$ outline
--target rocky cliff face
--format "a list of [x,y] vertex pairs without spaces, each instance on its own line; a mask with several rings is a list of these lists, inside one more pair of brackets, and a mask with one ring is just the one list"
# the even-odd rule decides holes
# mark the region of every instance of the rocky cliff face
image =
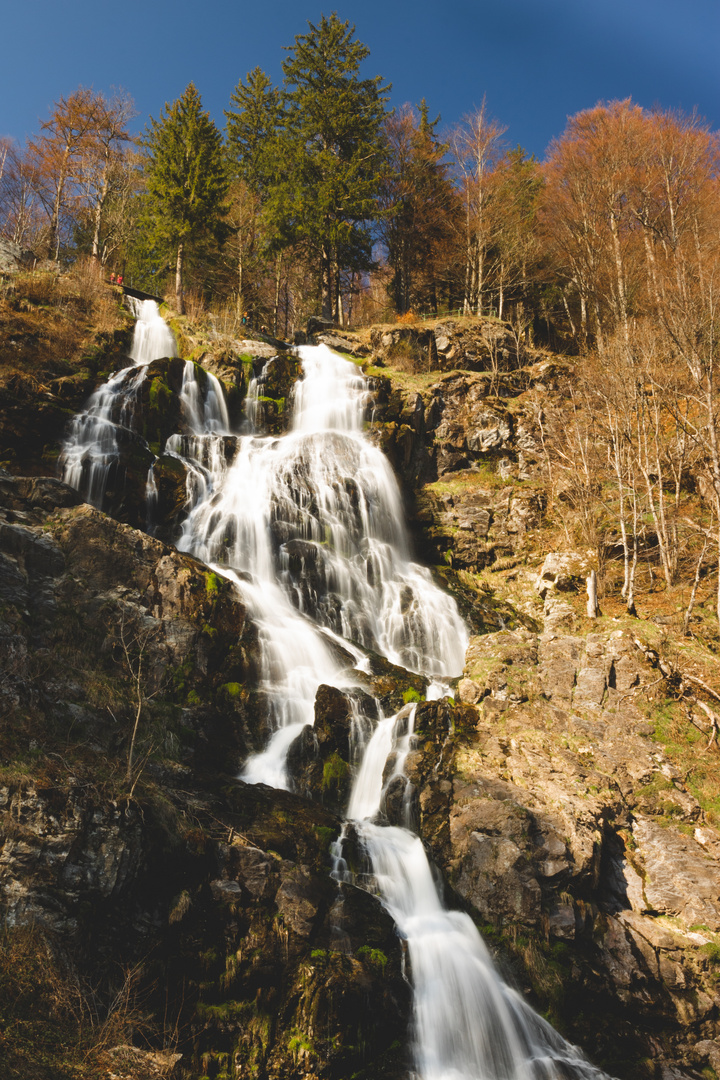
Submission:
[[[17,1034],[5,1047],[7,1076],[404,1077],[410,1005],[401,944],[375,896],[329,877],[351,766],[349,697],[327,686],[317,692],[315,725],[298,739],[289,757],[295,795],[235,780],[244,758],[266,741],[265,714],[258,691],[255,630],[237,596],[221,578],[171,546],[182,512],[185,477],[160,457],[158,535],[142,532],[142,495],[99,513],[56,479],[0,474],[0,697],[6,717],[2,732],[0,891],[9,928],[0,1009]],[[582,591],[589,555],[550,549],[542,407],[561,407],[568,364],[525,352],[501,324],[474,326],[444,322],[438,326],[379,331],[369,341],[332,331],[333,346],[364,359],[374,390],[367,418],[403,485],[417,548],[457,597],[474,631],[454,703],[420,701],[408,767],[413,818],[446,882],[448,900],[473,915],[509,978],[568,1035],[618,1077],[709,1077],[720,1068],[720,843],[715,812],[673,750],[672,679],[661,665],[662,629],[643,620],[586,619]],[[197,338],[196,356],[241,398],[269,359],[262,405],[273,431],[286,425],[296,360]],[[161,447],[179,361],[152,364],[138,421],[144,441]],[[425,695],[426,682],[373,656],[362,693],[391,710]],[[41,985],[48,1026],[24,1038],[34,1018],[9,958],[32,970],[39,955],[58,981]],[[61,1024],[83,1053],[40,1061],[36,1046]],[[74,986],[111,1036],[57,1002]],[[389,822],[401,820],[405,783],[389,787],[384,808]],[[37,447],[30,396],[22,414],[29,447]],[[713,754],[700,732],[693,746],[699,764]],[[362,873],[362,857],[349,837],[344,852]],[[26,442],[19,434],[13,460],[18,466]],[[42,470],[44,441],[30,471]]]
[[[455,707],[427,703],[417,712],[417,745],[407,761],[417,823],[455,899],[473,913],[514,977],[564,1031],[595,1054],[615,1075],[693,1075],[719,1066],[720,998],[717,987],[720,849],[712,798],[701,805],[688,784],[693,771],[678,767],[662,744],[687,740],[712,776],[716,752],[687,720],[670,720],[677,735],[667,737],[673,686],[655,648],[664,633],[642,619],[584,617],[584,580],[594,564],[592,552],[547,553],[551,529],[543,436],[544,412],[562,409],[573,368],[552,358],[509,352],[496,363],[476,330],[472,340],[441,325],[425,331],[373,331],[375,395],[372,423],[408,494],[409,513],[419,551],[455,593],[477,635],[471,639]],[[442,374],[445,355],[463,369]],[[400,354],[404,371],[385,373]]]
[[[8,927],[33,926],[52,950],[57,964],[92,982],[97,1011],[131,990],[122,979],[142,965],[135,992],[159,1015],[172,1016],[187,1076],[233,1069],[236,1076],[346,1075],[366,1067],[379,1076],[402,1074],[409,991],[402,977],[399,942],[378,901],[365,892],[341,890],[330,880],[330,843],[341,831],[338,814],[299,797],[232,780],[249,749],[261,746],[265,737],[253,697],[254,639],[243,609],[229,585],[191,558],[79,502],[77,494],[57,481],[1,475],[0,569],[3,729],[4,770],[0,779],[1,828],[0,891]],[[30,1075],[34,1066],[20,1041],[9,1046],[9,1075]],[[93,1048],[88,1075],[107,1075],[113,1064],[102,1046]],[[133,770],[128,776],[128,739],[140,711]]]

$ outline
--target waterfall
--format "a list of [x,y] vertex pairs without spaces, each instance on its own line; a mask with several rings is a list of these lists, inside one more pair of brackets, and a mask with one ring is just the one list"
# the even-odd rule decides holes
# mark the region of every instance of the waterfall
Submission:
[[[140,391],[145,378],[147,365],[155,359],[176,354],[175,339],[153,300],[142,301],[128,297],[136,321],[130,354],[133,364],[118,371],[90,397],[84,411],[73,418],[60,458],[60,468],[63,480],[81,492],[88,502],[98,507],[102,506],[111,471],[119,460],[122,443],[133,437],[132,424]],[[148,485],[155,482],[148,478]]]
[[[255,385],[241,435],[228,436],[228,417],[220,385],[210,375],[201,394],[194,365],[185,363],[181,395],[188,431],[169,438],[165,452],[181,458],[188,469],[188,512],[178,544],[235,583],[258,630],[259,691],[266,703],[271,732],[267,745],[245,763],[244,781],[290,787],[286,764],[289,747],[305,725],[313,723],[316,692],[322,683],[348,690],[361,683],[360,672],[367,669],[366,648],[429,678],[428,699],[443,696],[446,680],[460,674],[469,636],[453,600],[434,585],[428,571],[411,561],[398,487],[385,457],[362,433],[369,386],[357,366],[321,346],[300,348],[302,375],[293,392],[291,429],[282,437],[266,436],[254,429],[260,414]],[[408,828],[383,824],[382,806],[385,788],[402,774],[413,737],[416,705],[408,705],[395,715],[375,721],[353,710],[352,753],[355,777],[347,814],[366,852],[370,869],[367,885],[380,897],[407,945],[414,996],[413,1048],[417,1080],[598,1080],[601,1076],[498,977],[483,941],[467,914],[447,910],[441,901],[421,839]],[[156,308],[139,307],[132,367],[117,374],[91,398],[64,450],[65,470],[77,487],[88,476],[98,492],[113,452],[112,433],[132,409],[146,366],[164,339]],[[350,880],[341,852],[345,829],[334,846],[336,879]],[[149,499],[155,493],[153,471],[147,480]]]
[[[588,1063],[576,1048],[566,1042],[499,978],[485,944],[467,913],[446,910],[439,896],[421,839],[406,828],[379,824],[383,793],[402,770],[412,734],[416,705],[378,722],[353,785],[348,811],[371,866],[371,886],[387,909],[407,945],[414,996],[413,1051],[419,1080],[601,1080],[603,1074]],[[335,877],[350,881],[341,853],[342,837],[335,849]],[[386,777],[386,764],[391,753],[398,755],[391,776]]]
[[158,304],[152,299],[140,300],[132,297],[128,297],[130,307],[136,320],[130,355],[136,365],[148,365],[152,360],[167,357],[173,357],[178,354],[174,335],[160,314]]
[[[130,354],[133,363],[117,372],[89,398],[84,411],[73,418],[60,456],[60,468],[63,480],[81,492],[88,502],[101,509],[111,473],[119,464],[123,447],[134,440],[140,442],[146,450],[148,445],[135,430],[139,402],[148,367],[155,360],[176,356],[177,350],[174,336],[160,313],[156,301],[127,297],[136,320]],[[208,433],[225,434],[229,432],[228,411],[221,385],[215,376],[208,372],[204,372],[204,387],[198,383],[196,367],[191,361],[185,361],[180,398],[186,425],[190,432],[204,436]],[[146,520],[150,529],[157,490],[151,464],[146,485],[147,511]],[[191,469],[196,480],[199,469]],[[171,441],[181,437],[172,435]]]
[[197,435],[208,433],[228,433],[230,427],[227,407],[222,389],[217,378],[209,372],[204,372],[207,384],[204,398],[197,380],[194,362],[187,360],[185,364],[180,398],[187,421],[193,433]]
[[[202,498],[195,498],[178,545],[235,579],[259,630],[261,690],[266,694],[274,734],[265,750],[247,763],[243,779],[288,787],[285,764],[288,747],[306,723],[313,724],[315,692],[320,682],[346,689],[354,684],[353,677],[337,658],[318,626],[361,648],[383,653],[392,662],[439,679],[461,673],[468,634],[452,600],[433,584],[429,572],[410,560],[399,489],[385,456],[365,438],[362,428],[369,386],[356,365],[321,346],[300,348],[302,375],[293,393],[291,430],[280,439],[255,433],[238,437],[234,463],[210,476]],[[198,462],[201,436],[191,454]]]

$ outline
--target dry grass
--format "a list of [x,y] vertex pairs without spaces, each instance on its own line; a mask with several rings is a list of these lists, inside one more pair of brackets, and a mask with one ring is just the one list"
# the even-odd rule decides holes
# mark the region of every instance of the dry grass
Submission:
[[63,962],[50,940],[36,927],[27,926],[5,929],[0,937],[0,1052],[3,1078],[13,1080],[91,1080],[106,1074],[110,1061],[105,1054],[110,1047],[130,1040],[129,1036],[144,1021],[138,997],[139,972],[134,968],[120,973],[116,986],[109,988],[104,1001],[72,970]]
[[0,384],[12,389],[9,385],[14,375],[29,380],[27,391],[35,393],[43,390],[47,381],[55,377],[72,373],[82,365],[84,351],[100,336],[127,327],[132,319],[122,305],[122,294],[104,281],[103,272],[92,259],[81,259],[71,270],[62,273],[54,269],[35,270],[4,278],[0,287]]

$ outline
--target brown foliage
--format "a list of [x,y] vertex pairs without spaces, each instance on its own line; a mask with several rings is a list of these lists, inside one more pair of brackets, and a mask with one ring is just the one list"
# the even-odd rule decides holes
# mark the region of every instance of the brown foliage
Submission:
[[571,118],[564,134],[552,142],[544,168],[545,185],[539,209],[543,243],[551,257],[555,278],[561,288],[573,332],[583,344],[594,340],[601,351],[606,338],[619,329],[628,340],[631,319],[660,312],[678,282],[678,270],[718,218],[717,176],[720,169],[719,139],[695,116],[687,117],[671,112],[647,112],[629,100],[596,106]]

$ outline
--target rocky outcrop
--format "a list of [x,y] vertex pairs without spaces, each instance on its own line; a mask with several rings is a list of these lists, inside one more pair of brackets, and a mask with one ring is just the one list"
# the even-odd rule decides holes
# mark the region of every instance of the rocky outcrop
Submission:
[[129,363],[126,354],[130,347],[131,333],[123,328],[112,332],[95,334],[92,344],[87,345],[78,370],[69,361],[60,359],[51,361],[56,373],[43,380],[36,363],[33,371],[23,370],[27,355],[31,357],[44,342],[30,340],[23,334],[11,335],[4,348],[17,355],[6,358],[12,362],[5,366],[11,370],[0,371],[0,464],[24,475],[54,475],[67,426],[94,388],[107,378],[107,373]]
[[279,434],[288,429],[291,416],[291,404],[293,387],[299,375],[300,367],[297,356],[284,353],[264,361],[256,372],[257,386],[256,424],[259,430],[263,430],[273,434]]
[[545,498],[544,463],[538,405],[532,392],[540,387],[543,370],[552,365],[540,363],[512,373],[515,384],[506,386],[506,401],[500,386],[491,387],[487,375],[454,372],[441,377],[422,390],[396,388],[390,380],[378,375],[372,378],[373,406],[370,414],[372,431],[405,486],[424,496],[424,486],[437,482],[447,486],[438,493],[446,500],[462,494],[463,485],[490,488],[495,498],[503,490],[520,485],[537,492],[538,506],[543,507]]
[[32,268],[35,259],[32,252],[3,237],[0,240],[0,273],[8,274],[17,272],[23,269]]
[[372,328],[371,341],[374,354],[383,363],[415,371],[506,371],[522,366],[526,351],[524,345],[513,334],[509,325],[493,319],[462,320],[444,319],[425,326],[414,324]]
[[367,1066],[380,1076],[399,1076],[405,1063],[398,1046],[408,1026],[409,989],[402,976],[400,948],[390,919],[371,895],[346,887],[339,890],[329,877],[329,841],[339,830],[339,820],[290,795],[235,784],[222,795],[194,788],[191,827],[187,824],[185,800],[175,795],[169,813],[152,793],[138,799],[106,800],[82,785],[71,788],[11,784],[0,789],[1,854],[0,883],[9,928],[31,923],[87,973],[112,984],[112,967],[157,954],[146,975],[160,983],[145,989],[145,1008],[155,1000],[182,1025],[194,1024],[193,1040],[182,1039],[182,1054],[128,1058],[129,1049],[112,1051],[142,1076],[142,1069],[204,1061],[206,1071],[237,1055],[245,1076],[256,1070],[269,1077],[335,1076]]
[[[653,737],[654,725],[638,707],[645,685],[657,683],[656,672],[631,635],[619,629],[587,634],[549,629],[538,634],[521,627],[471,638],[465,672],[457,691],[462,704],[433,703],[418,708],[418,741],[406,767],[414,788],[414,812],[421,831],[456,896],[465,903],[523,983],[611,1073],[636,1076],[632,1062],[647,1056],[691,1065],[709,1061],[720,1024],[720,1001],[716,981],[718,907],[720,900],[720,834],[703,823],[701,808]],[[556,558],[535,581],[570,584],[577,561]],[[654,1029],[664,1030],[664,1049],[654,1042]],[[712,1040],[700,1053],[695,1046],[702,1037]]]
[[[153,1076],[161,1066],[178,1070],[177,1076],[216,1072],[235,1059],[244,1076],[289,1077],[350,1075],[364,1069],[384,1078],[404,1076],[409,997],[394,927],[373,895],[332,882],[330,845],[341,829],[336,814],[297,796],[234,780],[248,746],[259,747],[266,737],[254,695],[254,637],[235,589],[200,563],[78,501],[77,494],[56,480],[18,479],[4,473],[0,478],[1,705],[9,720],[1,735],[3,758],[16,764],[0,772],[0,898],[10,934],[22,934],[29,923],[65,968],[70,962],[99,996],[92,1006],[102,1014],[101,1001],[128,1000],[127,1036],[132,1025],[132,991],[118,984],[118,972],[137,969],[144,1015],[157,1018],[156,1038],[167,1016],[183,1036],[171,1055],[142,1056],[120,1042],[107,1058],[101,1046],[87,1050],[97,1076],[121,1066],[130,1077]],[[327,687],[318,697],[318,736],[324,759],[349,753],[348,701]],[[129,778],[128,742],[134,716],[141,719]],[[327,803],[340,806],[341,793],[331,768]]]
[[546,506],[546,497],[542,491],[509,484],[503,488],[483,486],[482,480],[468,475],[460,482],[445,489],[440,485],[429,485],[417,494],[412,524],[417,533],[422,557],[432,564],[445,564],[457,569],[477,571],[498,565],[505,570],[511,558],[527,550],[527,543],[542,522]]

